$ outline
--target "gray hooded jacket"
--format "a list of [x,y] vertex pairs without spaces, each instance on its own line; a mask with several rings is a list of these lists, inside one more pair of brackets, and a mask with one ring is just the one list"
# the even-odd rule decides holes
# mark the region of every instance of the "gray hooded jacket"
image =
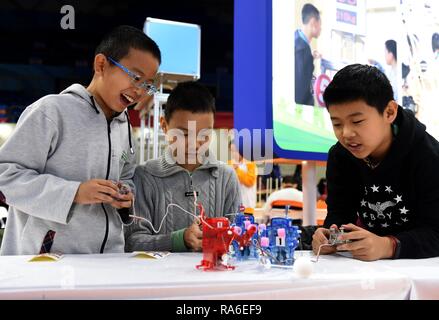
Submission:
[[56,231],[50,252],[67,253],[111,253],[124,251],[123,222],[117,210],[108,205],[81,205],[72,203],[80,183],[92,179],[103,179],[123,181],[133,187],[132,178],[135,166],[135,157],[131,142],[131,135],[128,114],[122,113],[108,122],[102,110],[85,88],[78,84],[74,84],[60,94],[46,96],[32,104],[22,114],[14,132],[0,150],[0,193],[10,206],[1,251],[1,255],[15,255],[38,254],[48,230]]
[[[193,191],[198,192],[197,201],[202,203],[207,216],[212,217],[226,216],[232,220],[238,211],[241,204],[241,199],[238,180],[233,169],[211,156],[205,158],[202,165],[191,173],[175,163],[169,147],[161,158],[148,161],[145,165],[139,166],[135,169],[134,181],[136,188],[136,201],[135,206],[136,214],[151,221],[155,229],[158,230],[162,220],[164,219],[162,227],[157,234],[153,231],[149,224],[143,221],[131,224],[126,230],[126,251],[145,251],[149,250],[172,251],[183,251],[188,250],[181,244],[183,235],[181,231],[191,225],[195,218],[174,206],[169,207],[169,212],[164,220],[165,215],[169,204],[177,204],[188,211],[194,213],[194,202]],[[175,241],[181,242],[176,246]]]

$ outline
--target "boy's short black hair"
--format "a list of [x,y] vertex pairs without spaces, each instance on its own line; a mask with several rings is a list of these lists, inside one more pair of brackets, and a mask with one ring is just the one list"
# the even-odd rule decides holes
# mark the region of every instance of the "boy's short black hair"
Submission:
[[307,24],[310,20],[310,19],[314,17],[316,20],[320,20],[320,13],[316,7],[313,5],[308,3],[304,5],[302,9],[302,20],[303,24]]
[[198,82],[191,81],[187,82],[183,82],[178,84],[169,95],[164,111],[165,119],[169,122],[173,113],[177,110],[189,111],[193,113],[211,113],[215,114],[216,110],[215,105],[215,99],[207,88]]
[[392,53],[394,57],[395,60],[397,60],[397,44],[395,40],[390,39],[385,42],[385,46],[388,52]]
[[393,89],[387,77],[380,70],[373,66],[358,64],[353,64],[345,67],[335,74],[333,79],[324,92],[323,97],[327,108],[332,105],[362,100],[371,106],[377,109],[380,114],[383,114],[386,107],[393,98]]
[[157,44],[142,31],[134,27],[126,25],[122,25],[117,27],[106,34],[97,47],[95,51],[95,55],[100,54],[104,54],[106,57],[110,57],[116,61],[119,61],[126,56],[131,48],[149,52],[158,60],[159,64],[161,63],[161,53]]
[[436,52],[436,50],[439,50],[439,33],[434,33],[432,36],[432,46],[433,52]]

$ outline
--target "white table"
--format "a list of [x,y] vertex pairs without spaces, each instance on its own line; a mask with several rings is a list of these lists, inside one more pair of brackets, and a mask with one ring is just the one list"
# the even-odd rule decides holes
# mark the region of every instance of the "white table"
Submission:
[[[434,259],[363,262],[339,256],[322,256],[318,263],[314,265],[314,272],[311,277],[306,279],[300,278],[290,269],[276,269],[264,270],[253,260],[237,263],[237,268],[233,271],[218,271],[208,272],[197,270],[194,266],[200,262],[202,255],[194,253],[172,254],[160,260],[139,259],[126,254],[86,255],[67,255],[57,262],[28,262],[30,256],[8,256],[0,257],[0,299],[410,299],[439,298],[439,258]],[[296,252],[296,255],[310,255],[310,252]]]
[[411,280],[411,289],[409,298],[414,300],[419,299],[439,299],[439,258],[433,258],[429,259],[398,260],[390,261],[377,261],[373,263],[384,268],[391,267],[400,274],[406,275]]

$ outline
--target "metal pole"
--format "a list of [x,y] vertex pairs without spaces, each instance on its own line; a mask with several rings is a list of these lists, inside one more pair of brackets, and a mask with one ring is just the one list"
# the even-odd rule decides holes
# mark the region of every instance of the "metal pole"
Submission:
[[147,151],[146,149],[147,155],[147,160],[149,160],[151,159],[150,154],[151,135],[151,110],[148,111],[147,120],[148,134],[147,141],[148,139],[147,146]]
[[259,183],[258,188],[258,203],[260,204],[262,201],[262,178],[260,175],[258,178]]
[[269,197],[272,191],[272,179],[271,177],[267,180],[269,181],[268,190],[267,198]]
[[316,198],[317,200],[316,187],[317,184],[316,179],[316,165],[315,161],[302,161],[302,172],[303,204],[303,226],[316,225]]
[[140,119],[140,145],[139,152],[140,154],[139,163],[142,164],[145,162],[145,115],[142,115]]
[[155,94],[157,95],[154,95],[154,103],[153,130],[153,159],[159,158],[158,157],[158,141],[159,127],[160,107],[160,101],[159,94]]

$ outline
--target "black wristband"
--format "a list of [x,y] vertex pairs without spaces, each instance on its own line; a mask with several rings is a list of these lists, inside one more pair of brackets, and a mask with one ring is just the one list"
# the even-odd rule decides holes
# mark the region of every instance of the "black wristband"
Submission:
[[394,239],[396,240],[396,246],[395,251],[393,257],[393,259],[398,259],[400,255],[401,247],[401,243],[399,239],[395,237]]

